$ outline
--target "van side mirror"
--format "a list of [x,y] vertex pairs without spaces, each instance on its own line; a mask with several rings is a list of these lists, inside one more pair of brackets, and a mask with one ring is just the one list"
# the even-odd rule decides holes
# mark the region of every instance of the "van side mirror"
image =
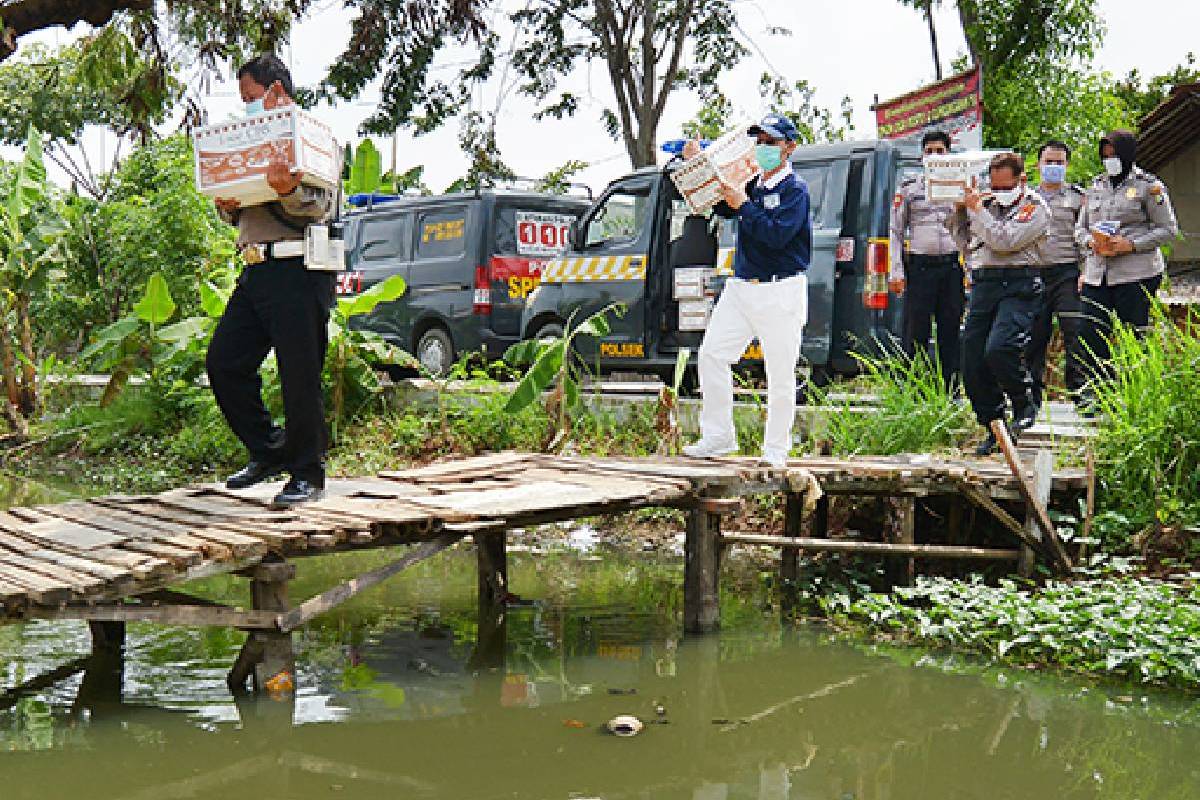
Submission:
[[571,221],[569,228],[569,245],[572,251],[578,251],[582,250],[581,233],[580,225],[578,219]]

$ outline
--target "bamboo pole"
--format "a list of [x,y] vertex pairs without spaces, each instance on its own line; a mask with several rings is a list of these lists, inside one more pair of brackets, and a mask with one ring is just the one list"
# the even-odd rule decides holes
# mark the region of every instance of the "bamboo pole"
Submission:
[[1049,546],[1050,553],[1062,571],[1072,570],[1073,564],[1056,532],[1045,508],[1037,499],[1035,489],[1029,482],[1003,420],[993,420],[990,424],[990,428],[998,443],[1012,473],[1017,480],[1018,491],[1022,496]]
[[960,546],[859,541],[821,538],[812,538],[729,532],[722,534],[721,539],[725,544],[753,544],[818,551],[858,553],[919,558],[938,558],[1007,561],[1017,561],[1021,552],[1016,549],[1001,549]]

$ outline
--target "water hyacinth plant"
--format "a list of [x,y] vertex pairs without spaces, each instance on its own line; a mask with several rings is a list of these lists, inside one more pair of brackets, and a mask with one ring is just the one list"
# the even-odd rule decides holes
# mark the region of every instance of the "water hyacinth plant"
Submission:
[[998,586],[944,578],[920,578],[913,588],[897,588],[893,595],[873,594],[854,600],[839,594],[825,601],[833,619],[908,642],[982,654],[1002,663],[1047,665],[1087,674],[1116,676],[1140,683],[1169,685],[1200,692],[1200,588],[1185,589],[1152,579],[1113,578],[1051,583],[1035,591],[1019,590],[1013,581],[1001,581]]

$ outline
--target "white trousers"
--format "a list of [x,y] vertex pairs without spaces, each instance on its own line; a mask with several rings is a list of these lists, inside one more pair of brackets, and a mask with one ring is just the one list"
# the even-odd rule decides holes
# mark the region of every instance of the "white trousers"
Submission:
[[797,384],[795,370],[801,348],[802,330],[807,318],[807,279],[802,275],[775,282],[754,283],[735,278],[728,279],[712,314],[698,354],[698,374],[703,401],[700,420],[702,439],[720,444],[736,443],[733,415],[732,365],[736,363],[754,338],[758,339],[763,352],[767,382],[768,408],[763,451],[765,457],[784,458],[791,449],[791,433],[795,416]]

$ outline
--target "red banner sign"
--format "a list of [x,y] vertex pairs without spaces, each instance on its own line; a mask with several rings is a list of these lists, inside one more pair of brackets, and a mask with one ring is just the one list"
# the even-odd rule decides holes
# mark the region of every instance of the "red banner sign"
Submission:
[[973,150],[982,149],[982,81],[981,72],[978,67],[897,98],[877,103],[875,107],[878,132],[881,138],[894,139],[916,138],[931,127],[946,131],[961,149]]

